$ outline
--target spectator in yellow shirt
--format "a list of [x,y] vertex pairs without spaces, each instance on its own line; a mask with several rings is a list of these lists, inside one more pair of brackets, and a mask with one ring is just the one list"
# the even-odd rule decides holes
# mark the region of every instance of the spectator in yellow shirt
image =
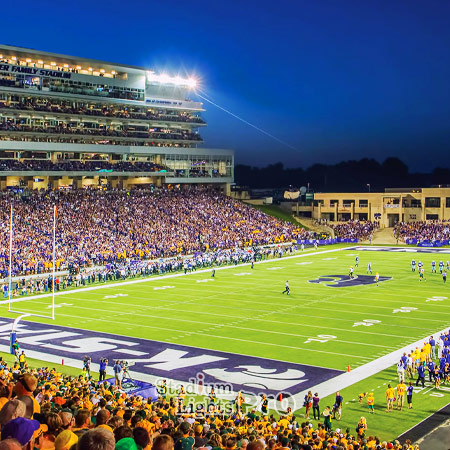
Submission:
[[391,386],[389,383],[386,392],[387,412],[389,412],[393,410],[393,405],[395,398],[395,391]]

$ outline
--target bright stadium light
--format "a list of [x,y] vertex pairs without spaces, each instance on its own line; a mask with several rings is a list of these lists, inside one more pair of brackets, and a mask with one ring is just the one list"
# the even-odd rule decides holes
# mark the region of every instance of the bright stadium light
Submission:
[[187,81],[187,85],[191,88],[195,88],[197,84],[197,80],[196,79],[191,77]]
[[176,86],[187,86],[190,88],[194,88],[198,81],[193,78],[184,78],[178,75],[179,76],[172,77],[166,73],[157,74],[153,72],[147,71],[147,81],[152,82],[163,84],[172,84]]

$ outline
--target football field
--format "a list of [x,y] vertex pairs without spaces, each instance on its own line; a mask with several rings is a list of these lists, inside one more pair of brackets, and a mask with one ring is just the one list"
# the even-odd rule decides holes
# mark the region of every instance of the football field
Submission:
[[[149,278],[136,282],[95,285],[98,289],[73,291],[56,297],[56,323],[67,326],[116,333],[123,335],[181,343],[188,345],[343,370],[349,365],[354,368],[450,326],[450,305],[447,300],[450,285],[444,285],[440,274],[431,274],[431,260],[439,260],[439,255],[428,253],[417,254],[381,251],[357,251],[353,249],[334,251],[320,250],[296,256],[267,260],[254,266],[240,265],[217,270],[215,277],[211,278],[211,270],[194,271],[186,276],[180,274]],[[22,311],[48,314],[49,297],[22,301],[14,306]],[[411,271],[411,258],[420,259],[424,262],[426,280],[420,283],[418,273]],[[349,266],[354,266],[355,280],[339,280],[340,275],[348,278]],[[376,286],[373,278],[377,271],[383,280]],[[292,294],[282,294],[287,279]],[[368,261],[372,263],[372,275],[366,273]],[[359,267],[355,267],[355,256],[359,254]]]
[[[282,393],[297,399],[296,408],[300,408],[303,391],[322,386],[327,396],[332,392],[324,389],[347,375],[348,366],[355,375],[371,367],[372,372],[364,374],[359,379],[391,367],[389,381],[397,384],[392,362],[402,354],[397,352],[450,326],[450,284],[444,284],[439,269],[439,261],[450,259],[450,250],[405,249],[401,247],[334,247],[330,246],[256,263],[253,269],[247,264],[217,268],[213,278],[211,269],[204,269],[184,275],[180,273],[134,279],[67,291],[56,295],[55,321],[32,317],[21,322],[25,328],[17,331],[24,350],[80,358],[85,353],[91,354],[94,363],[103,355],[130,360],[136,372],[187,382],[193,373],[199,373],[208,382],[229,382],[235,391]],[[51,298],[46,295],[32,298],[21,298],[14,306],[24,312],[48,315]],[[418,272],[411,270],[411,259],[424,262],[425,279],[420,282]],[[3,318],[13,318],[18,315],[7,313],[7,305],[2,305]],[[377,403],[382,408],[384,393],[382,382]],[[409,422],[419,420],[415,417],[399,425],[398,431],[405,430]],[[26,329],[30,322],[39,323],[40,329]],[[9,322],[5,323],[2,338],[5,344]],[[282,294],[288,279],[291,295]],[[437,273],[431,273],[431,263],[436,260]],[[354,267],[354,279],[348,277],[350,265]],[[356,376],[342,387],[358,381]],[[375,281],[377,271],[380,276],[379,286]],[[344,395],[344,400],[352,401],[356,399]],[[388,365],[382,363],[394,354]],[[372,267],[372,274],[367,271],[369,261]],[[354,266],[358,255],[359,267]]]

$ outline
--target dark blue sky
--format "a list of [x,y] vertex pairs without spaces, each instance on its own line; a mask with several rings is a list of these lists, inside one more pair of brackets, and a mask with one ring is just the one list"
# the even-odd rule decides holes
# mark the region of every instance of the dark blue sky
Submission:
[[85,0],[66,2],[44,1],[26,3],[2,2],[2,43],[117,62],[148,66],[153,69],[196,74],[202,81],[202,88],[218,103],[291,144],[296,150],[285,147],[209,105],[205,114],[209,127],[203,131],[207,146],[235,148],[237,162],[259,165],[280,161],[289,166],[306,166],[316,162],[334,162],[349,158],[399,156],[415,171],[450,165],[447,161],[450,148],[450,2],[427,0],[372,1],[234,0],[159,1]]

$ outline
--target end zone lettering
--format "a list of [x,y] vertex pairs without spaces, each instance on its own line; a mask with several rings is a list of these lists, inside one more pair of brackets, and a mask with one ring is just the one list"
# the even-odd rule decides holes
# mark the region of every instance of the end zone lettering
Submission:
[[[202,385],[232,385],[232,390],[236,392],[240,390],[256,394],[262,390],[275,397],[281,391],[288,392],[293,395],[343,373],[338,370],[226,352],[138,338],[119,336],[112,334],[34,322],[22,321],[17,325],[17,335],[25,351],[39,352],[45,360],[45,355],[55,355],[61,358],[73,358],[81,362],[85,354],[91,355],[93,363],[98,363],[101,357],[112,360],[125,358],[130,364],[131,369],[138,379],[141,374],[154,376],[158,378],[168,378],[184,384],[191,383],[194,374],[201,375]],[[12,319],[0,318],[0,350],[8,349]]]

